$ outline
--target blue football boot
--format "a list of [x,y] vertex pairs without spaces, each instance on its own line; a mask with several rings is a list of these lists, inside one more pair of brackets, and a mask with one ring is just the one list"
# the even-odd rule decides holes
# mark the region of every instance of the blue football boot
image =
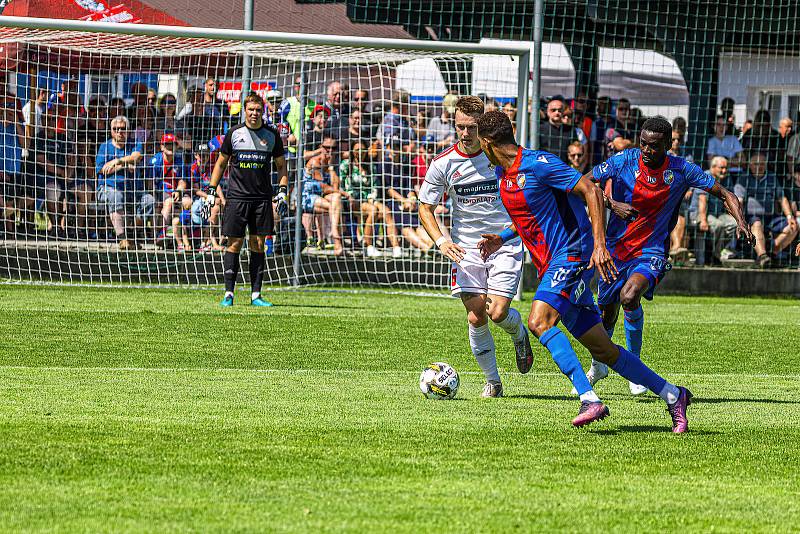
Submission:
[[255,299],[251,300],[251,304],[252,306],[263,307],[271,307],[274,305],[273,304],[259,296]]

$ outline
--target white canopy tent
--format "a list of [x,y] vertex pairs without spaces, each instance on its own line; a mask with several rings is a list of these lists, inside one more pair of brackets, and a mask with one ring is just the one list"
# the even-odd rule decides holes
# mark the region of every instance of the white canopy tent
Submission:
[[[673,60],[659,53],[647,50],[599,48],[599,76],[600,94],[610,96],[614,99],[626,97],[636,106],[683,106],[688,104],[688,93],[681,71]],[[491,97],[503,99],[515,97],[518,72],[515,62],[508,56],[475,56],[473,68],[473,93],[485,93]],[[575,73],[574,67],[564,46],[559,43],[544,43],[542,53],[541,94],[547,96],[558,94],[573,98]],[[396,87],[409,91],[417,100],[426,100],[441,97],[446,91],[443,79],[434,61],[426,59],[419,59],[397,66],[396,77]],[[482,39],[481,44],[492,44],[505,41],[491,39]]]

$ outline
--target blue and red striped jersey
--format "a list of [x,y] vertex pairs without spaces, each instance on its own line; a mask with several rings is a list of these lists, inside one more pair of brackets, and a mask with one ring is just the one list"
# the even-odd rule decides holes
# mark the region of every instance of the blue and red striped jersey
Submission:
[[612,183],[612,196],[614,200],[630,204],[640,213],[634,221],[627,222],[612,213],[609,219],[607,230],[607,248],[614,257],[623,262],[645,255],[665,256],[670,234],[676,223],[682,199],[691,186],[708,191],[714,186],[714,179],[698,166],[679,157],[668,155],[660,169],[651,169],[642,162],[640,149],[628,149],[617,154],[592,169],[593,177],[603,185],[610,179]]
[[540,279],[553,261],[589,261],[593,247],[591,225],[583,202],[570,192],[580,179],[582,174],[568,166],[550,152],[519,148],[516,159],[511,167],[505,170],[498,166],[496,170],[502,201],[523,241],[530,252]]

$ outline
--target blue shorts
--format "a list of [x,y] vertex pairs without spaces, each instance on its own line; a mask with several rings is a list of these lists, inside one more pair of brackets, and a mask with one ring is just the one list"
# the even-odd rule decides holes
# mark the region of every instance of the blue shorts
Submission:
[[562,323],[576,340],[601,321],[600,315],[590,288],[590,283],[594,275],[594,269],[587,269],[588,263],[584,262],[553,262],[542,277],[533,300],[545,301],[560,313]]
[[316,203],[317,199],[323,198],[319,195],[315,194],[303,194],[301,200],[301,208],[303,213],[314,213],[314,207]]
[[620,302],[620,292],[632,275],[637,273],[642,275],[648,280],[649,286],[643,296],[648,300],[652,300],[656,286],[673,266],[661,256],[642,256],[625,262],[612,258],[619,275],[612,283],[607,283],[600,279],[598,283],[598,304],[605,305]]

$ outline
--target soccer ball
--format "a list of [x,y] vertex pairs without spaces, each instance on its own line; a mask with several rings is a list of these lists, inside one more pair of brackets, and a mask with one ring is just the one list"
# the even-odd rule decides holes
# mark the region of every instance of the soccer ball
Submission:
[[426,398],[438,400],[446,400],[453,399],[456,395],[460,384],[459,376],[455,369],[446,363],[440,362],[428,364],[421,374],[419,382],[420,389]]

